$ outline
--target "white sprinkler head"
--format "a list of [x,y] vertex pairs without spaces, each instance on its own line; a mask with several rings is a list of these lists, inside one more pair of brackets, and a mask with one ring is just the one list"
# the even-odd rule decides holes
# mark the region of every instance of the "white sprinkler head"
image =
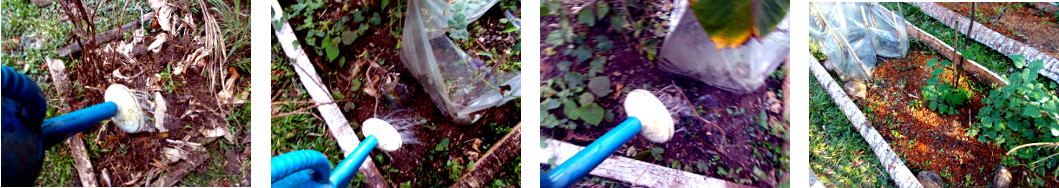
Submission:
[[117,107],[117,112],[115,116],[110,119],[122,130],[129,133],[133,133],[143,131],[142,125],[144,125],[145,120],[143,115],[144,113],[140,106],[140,105],[135,96],[130,89],[123,85],[119,84],[112,84],[106,89],[104,98],[107,102],[114,102]]
[[657,97],[648,91],[641,89],[637,89],[630,92],[627,96],[624,102],[624,107],[628,116],[638,118],[641,122],[642,128],[640,134],[652,142],[661,143],[668,141],[674,133],[674,121],[666,107],[661,102]]
[[399,133],[392,125],[388,123],[383,120],[376,118],[370,118],[362,123],[362,133],[366,136],[373,135],[377,138],[378,142],[377,148],[385,151],[390,152],[398,150],[401,146],[403,141]]

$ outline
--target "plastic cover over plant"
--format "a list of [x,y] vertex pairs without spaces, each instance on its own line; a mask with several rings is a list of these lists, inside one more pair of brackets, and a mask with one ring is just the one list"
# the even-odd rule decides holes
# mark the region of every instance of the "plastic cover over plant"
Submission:
[[828,58],[828,69],[835,71],[844,82],[853,79],[868,80],[872,74],[877,62],[876,56],[892,58],[902,58],[907,54],[909,41],[904,18],[898,13],[890,12],[877,3],[815,3],[810,5],[811,12],[810,31],[811,40],[819,42],[822,46],[822,51]]
[[694,13],[687,9],[688,6],[676,5],[671,22],[677,25],[670,25],[671,32],[666,35],[660,55],[661,63],[660,69],[702,81],[706,83],[735,93],[746,94],[759,88],[765,83],[765,78],[785,60],[789,53],[789,16],[785,17],[777,26],[777,29],[758,39],[751,38],[743,44],[734,48],[716,48],[717,44],[712,41],[700,24]]
[[[485,14],[499,0],[456,0],[462,2],[459,12],[453,12],[453,5],[443,0],[417,0],[408,2],[400,57],[405,66],[422,85],[437,107],[458,123],[469,124],[481,117],[472,113],[503,104],[520,96],[520,74],[518,70],[508,72],[500,71],[496,68],[485,65],[484,61],[469,56],[453,42],[446,33],[450,30],[460,30],[465,28],[450,27],[449,23],[470,23]],[[452,20],[455,14],[461,16],[464,20]]]

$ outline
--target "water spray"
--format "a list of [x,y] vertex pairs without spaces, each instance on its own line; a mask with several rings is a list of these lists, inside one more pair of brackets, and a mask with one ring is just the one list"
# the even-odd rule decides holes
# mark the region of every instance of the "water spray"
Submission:
[[398,150],[402,146],[403,140],[399,132],[390,124],[378,118],[370,118],[363,123],[362,129],[365,139],[341,162],[332,170],[326,156],[316,150],[302,150],[291,152],[271,158],[271,181],[274,187],[303,187],[309,183],[315,183],[337,188],[345,188],[356,174],[361,166],[368,157],[371,150],[377,148],[386,152],[392,152]]
[[568,187],[587,174],[601,163],[621,146],[638,133],[648,140],[657,143],[662,143],[668,141],[674,133],[674,121],[667,109],[656,96],[645,90],[639,89],[630,92],[627,96],[623,105],[628,116],[626,120],[587,146],[572,157],[547,173],[542,172],[541,187]]

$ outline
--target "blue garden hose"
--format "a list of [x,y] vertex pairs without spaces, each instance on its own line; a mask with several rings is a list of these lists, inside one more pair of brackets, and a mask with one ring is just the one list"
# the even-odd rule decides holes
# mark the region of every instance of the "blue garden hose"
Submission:
[[670,139],[674,130],[674,122],[665,106],[652,94],[645,90],[637,89],[629,93],[626,97],[624,105],[628,118],[620,124],[590,144],[560,165],[548,172],[542,171],[541,186],[550,188],[555,187],[563,188],[568,187],[592,171],[625,143],[638,133],[642,134],[644,138],[652,142],[661,143]]
[[288,153],[271,158],[271,181],[273,187],[321,187],[344,188],[349,184],[356,175],[359,169],[368,158],[369,154],[375,147],[385,151],[394,151],[398,149],[403,141],[397,131],[389,124],[377,118],[371,118],[363,123],[362,130],[366,137],[349,155],[332,170],[330,164],[325,156],[319,152],[312,150],[302,150]]
[[330,177],[331,182],[337,182],[340,184],[335,184],[335,188],[345,188],[356,174],[360,167],[368,157],[371,150],[379,143],[376,137],[372,135],[368,135],[352,153],[335,168],[335,170]]
[[567,187],[586,175],[606,159],[620,147],[638,133],[640,132],[642,126],[639,120],[635,117],[629,117],[628,119],[593,142],[562,164],[550,171],[547,176],[542,178],[542,187]]
[[67,138],[91,127],[100,121],[115,116],[118,107],[112,102],[107,102],[47,120],[42,119],[46,116],[47,104],[39,85],[24,75],[7,66],[2,66],[2,82],[3,112],[2,134],[3,152],[2,157],[3,186],[30,186],[34,184],[41,168],[44,151]]
[[44,147],[49,148],[73,135],[81,132],[91,127],[97,123],[111,117],[115,116],[117,112],[117,105],[113,102],[106,102],[96,105],[46,120],[42,123],[42,131],[44,138]]

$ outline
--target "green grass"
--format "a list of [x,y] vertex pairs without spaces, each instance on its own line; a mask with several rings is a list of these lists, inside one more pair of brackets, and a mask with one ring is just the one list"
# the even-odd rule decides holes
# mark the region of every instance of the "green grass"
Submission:
[[[69,155],[69,150],[65,144],[58,144],[47,151],[45,155],[45,159],[43,163],[44,168],[41,169],[40,175],[37,180],[37,186],[50,187],[80,186],[79,184],[75,184],[74,181],[78,181],[78,177],[74,167],[74,160]],[[49,167],[57,167],[55,168],[47,168]]]
[[[307,112],[272,119],[271,140],[271,155],[274,156],[298,150],[315,150],[324,154],[329,160],[331,165],[337,165],[343,157],[341,148],[331,136],[326,124],[322,120],[311,114],[312,110]],[[272,71],[281,71],[282,75],[273,75],[271,81],[277,91],[272,93],[274,98],[281,99],[285,101],[306,101],[310,99],[297,77],[293,68],[278,45],[273,45],[272,52]],[[310,104],[285,104],[272,106],[280,112],[288,112],[310,106]],[[360,182],[361,175],[357,175],[350,186],[361,187]],[[352,126],[357,127],[357,122],[351,122]]]
[[847,119],[825,90],[810,72],[810,136],[809,140],[810,146],[810,166],[821,180],[830,186],[849,187],[868,185],[876,187],[895,187],[889,176],[880,164],[874,153],[866,142]]

